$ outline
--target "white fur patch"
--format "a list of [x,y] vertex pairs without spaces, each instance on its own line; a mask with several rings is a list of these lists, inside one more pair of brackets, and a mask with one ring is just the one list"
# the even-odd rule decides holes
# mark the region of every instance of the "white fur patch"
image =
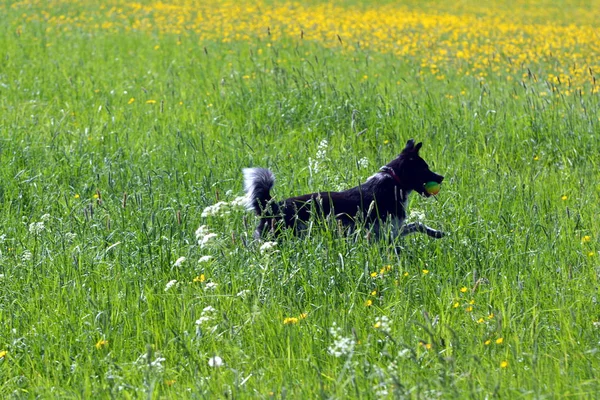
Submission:
[[254,210],[254,202],[257,195],[256,190],[258,186],[260,186],[265,189],[270,190],[274,184],[275,178],[274,174],[269,170],[262,168],[245,168],[242,170],[244,178],[244,190],[246,193],[246,198],[244,202],[245,207],[249,210]]

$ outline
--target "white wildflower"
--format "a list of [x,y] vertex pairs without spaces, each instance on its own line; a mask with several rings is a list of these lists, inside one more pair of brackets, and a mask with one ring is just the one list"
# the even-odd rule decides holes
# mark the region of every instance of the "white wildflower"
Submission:
[[27,250],[25,250],[22,255],[22,261],[27,261],[31,260],[32,256],[32,255],[31,251]]
[[364,157],[358,160],[358,164],[359,168],[365,169],[368,168],[369,164],[368,158]]
[[202,225],[195,231],[195,235],[197,240],[201,240],[206,234],[208,234],[209,229],[206,225]]
[[50,214],[45,214],[40,217],[40,218],[42,222],[44,222],[50,219]]
[[201,215],[203,218],[211,216],[221,216],[226,215],[230,213],[229,208],[229,204],[223,201],[220,201],[215,204],[207,207],[203,210],[203,211]]
[[206,306],[201,313],[200,318],[194,323],[198,326],[207,325],[205,324],[215,319],[216,308],[215,310],[215,308],[211,306]]
[[164,290],[165,292],[167,291],[177,283],[177,280],[172,280],[168,282],[167,283]]
[[205,289],[208,290],[214,290],[218,285],[217,283],[213,282],[207,282],[205,286]]
[[199,240],[198,242],[201,248],[203,248],[207,246],[209,241],[211,241],[211,239],[216,238],[218,235],[215,233],[208,233]]
[[277,245],[277,242],[270,242],[270,241],[262,244],[260,248],[260,252],[263,253],[272,249]]
[[180,257],[175,261],[174,266],[175,267],[179,267],[186,261],[186,257]]
[[45,229],[45,226],[43,221],[39,222],[35,222],[30,224],[29,227],[29,231],[31,234],[38,235],[42,233]]
[[377,317],[373,326],[376,330],[377,329],[384,331],[389,331],[391,322],[389,318],[386,316],[380,316],[382,317]]
[[230,203],[232,207],[243,209],[245,209],[245,208],[247,201],[247,197],[245,196],[241,196],[237,197]]
[[209,367],[213,367],[217,368],[222,366],[223,365],[223,361],[221,357],[217,356],[213,356],[215,357],[210,358],[208,362]]
[[332,345],[328,347],[328,353],[336,357],[341,357],[347,355],[351,355],[353,352],[356,344],[355,340],[351,337],[345,337],[341,335],[341,328],[337,327],[335,323],[330,329],[330,333],[333,337],[334,341]]
[[411,210],[409,217],[410,218],[408,219],[421,221],[425,219],[425,216],[423,212],[418,210]]
[[251,291],[246,289],[241,291],[236,294],[236,297],[241,297],[239,298],[245,299],[246,297],[250,292]]
[[166,359],[162,357],[157,357],[154,361],[150,362],[150,367],[155,368],[160,371],[162,371],[164,367],[163,367],[162,363],[166,361]]
[[202,263],[210,261],[212,258],[212,256],[208,255],[206,255],[199,258],[198,263]]

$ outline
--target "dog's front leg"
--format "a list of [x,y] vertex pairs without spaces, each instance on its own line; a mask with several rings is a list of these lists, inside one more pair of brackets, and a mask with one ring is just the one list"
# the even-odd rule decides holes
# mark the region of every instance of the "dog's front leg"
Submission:
[[405,236],[417,232],[424,233],[431,237],[437,238],[441,238],[446,235],[444,232],[433,229],[419,222],[414,222],[403,226],[400,232],[400,236]]

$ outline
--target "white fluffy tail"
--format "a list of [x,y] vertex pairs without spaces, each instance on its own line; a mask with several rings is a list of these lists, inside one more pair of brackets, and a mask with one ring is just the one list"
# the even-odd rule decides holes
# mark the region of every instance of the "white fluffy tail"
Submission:
[[254,210],[257,215],[261,215],[267,204],[271,199],[270,191],[274,185],[275,181],[275,176],[270,170],[262,168],[246,168],[242,170],[244,178],[244,189],[246,193],[246,207],[250,210]]

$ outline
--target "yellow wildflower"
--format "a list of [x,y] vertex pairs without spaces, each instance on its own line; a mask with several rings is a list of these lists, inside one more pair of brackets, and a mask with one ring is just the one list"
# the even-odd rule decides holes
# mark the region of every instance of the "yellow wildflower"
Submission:
[[429,273],[429,270],[425,269],[424,270],[423,268],[422,273],[425,275]]
[[484,343],[486,346],[491,344],[491,340],[489,339],[484,342]]
[[591,239],[592,238],[588,235],[586,235],[582,237],[581,241],[582,243],[586,243],[590,241]]
[[465,293],[469,290],[465,287],[462,287],[460,290],[460,292]]
[[503,361],[500,363],[500,367],[502,368],[506,368],[508,367],[508,363],[507,361]]
[[365,302],[365,306],[369,307],[370,306],[374,303],[371,301],[373,300],[369,299]]
[[1,359],[5,358],[8,353],[9,352],[5,350],[1,350],[3,351],[0,351],[0,359]]
[[136,99],[132,97],[132,98],[129,99],[128,104],[132,104],[135,100]]
[[100,339],[95,345],[96,349],[100,349],[108,346],[108,341],[103,339]]
[[495,340],[496,344],[502,344],[503,342],[503,338],[501,337]]
[[201,283],[205,281],[206,279],[204,274],[200,274],[200,275],[194,278],[193,281],[194,283],[199,282]]
[[566,195],[564,195],[560,198],[564,201],[566,201],[568,198],[568,196]]
[[283,320],[283,324],[285,325],[290,324],[297,324],[299,320],[298,318],[294,317],[288,317]]
[[146,103],[147,104],[155,104],[156,102],[156,100],[150,99],[151,100],[147,100]]

